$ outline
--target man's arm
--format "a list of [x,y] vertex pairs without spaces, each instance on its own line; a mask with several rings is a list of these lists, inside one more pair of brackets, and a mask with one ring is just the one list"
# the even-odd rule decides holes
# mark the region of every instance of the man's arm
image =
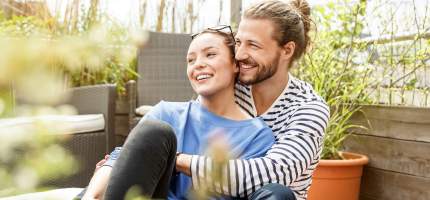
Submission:
[[318,161],[323,144],[323,135],[328,122],[329,114],[327,106],[323,103],[314,102],[297,110],[286,125],[280,130],[276,136],[276,141],[264,157],[256,158],[245,160],[238,159],[230,160],[224,168],[224,172],[228,180],[224,183],[216,182],[211,182],[211,178],[205,177],[212,172],[213,167],[211,158],[205,156],[180,154],[177,159],[177,170],[189,175],[191,175],[194,187],[198,190],[201,185],[206,185],[213,186],[212,190],[226,195],[243,197],[250,194],[262,186],[269,183],[277,183],[288,186],[299,178],[310,179],[313,171],[310,167],[315,165]]
[[191,165],[192,155],[185,154],[181,153],[176,158],[176,171],[183,173],[188,176],[191,176]]

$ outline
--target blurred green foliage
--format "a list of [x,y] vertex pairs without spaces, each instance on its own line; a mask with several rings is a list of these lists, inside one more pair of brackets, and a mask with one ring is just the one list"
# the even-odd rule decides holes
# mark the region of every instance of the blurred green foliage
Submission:
[[[49,123],[36,117],[43,115],[54,115],[75,114],[73,109],[58,105],[67,97],[67,89],[71,80],[74,86],[88,84],[112,82],[123,84],[125,79],[135,77],[133,69],[128,69],[133,65],[137,46],[142,45],[145,40],[145,32],[130,31],[124,36],[125,30],[111,26],[103,26],[96,23],[84,30],[76,32],[69,32],[52,21],[29,16],[14,16],[6,17],[0,14],[0,162],[0,196],[5,196],[38,190],[42,184],[59,177],[67,177],[79,169],[79,165],[61,145],[67,138],[57,135],[67,130],[56,127],[61,125]],[[29,105],[15,104],[15,97]],[[85,77],[85,79],[79,79],[74,77]]]
[[[136,33],[113,22],[103,22],[107,29],[111,44],[102,44],[101,48],[108,48],[116,52],[109,57],[105,57],[99,67],[77,66],[72,70],[62,67],[61,64],[57,66],[52,66],[56,70],[63,69],[61,72],[65,75],[65,79],[70,82],[71,86],[79,86],[99,84],[110,83],[116,84],[119,93],[125,93],[125,83],[129,80],[134,80],[139,76],[136,72],[136,47],[129,44],[136,36],[131,34]],[[99,15],[96,18],[82,17],[81,26],[76,27],[72,30],[67,24],[63,24],[52,18],[44,19],[32,16],[18,16],[14,15],[8,18],[0,13],[0,36],[5,37],[39,37],[45,39],[54,41],[59,38],[79,36],[87,35],[91,28],[101,23]],[[126,54],[135,58],[125,60],[121,58]]]

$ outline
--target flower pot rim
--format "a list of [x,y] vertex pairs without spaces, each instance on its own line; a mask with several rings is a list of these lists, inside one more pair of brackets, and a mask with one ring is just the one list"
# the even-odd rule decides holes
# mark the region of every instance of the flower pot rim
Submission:
[[369,161],[368,157],[365,155],[360,154],[356,153],[348,152],[340,152],[342,155],[343,156],[347,158],[348,159],[341,160],[337,160],[321,159],[318,164],[318,165],[327,166],[351,166],[362,165],[366,165]]

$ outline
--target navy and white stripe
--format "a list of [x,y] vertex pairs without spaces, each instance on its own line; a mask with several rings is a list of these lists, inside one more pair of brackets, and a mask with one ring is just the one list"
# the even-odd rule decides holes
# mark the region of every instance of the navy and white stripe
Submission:
[[[275,136],[275,143],[270,149],[264,157],[256,158],[245,160],[230,160],[228,166],[224,166],[227,172],[228,180],[223,182],[222,191],[223,194],[239,197],[246,197],[264,185],[270,183],[279,183],[288,186],[294,191],[295,195],[298,200],[303,200],[307,198],[307,192],[310,186],[312,174],[319,160],[323,144],[323,137],[329,118],[329,108],[322,98],[315,93],[310,85],[289,75],[289,81],[287,86],[283,92],[274,103],[266,112],[260,116],[273,131]],[[203,184],[208,185],[206,174],[210,174],[210,168],[211,159],[204,156],[194,155],[192,159],[191,168],[191,174],[194,188],[197,189]],[[257,116],[251,93],[251,87],[238,84],[236,86],[236,102],[247,112],[253,116]],[[221,190],[218,186],[216,191],[220,192]]]

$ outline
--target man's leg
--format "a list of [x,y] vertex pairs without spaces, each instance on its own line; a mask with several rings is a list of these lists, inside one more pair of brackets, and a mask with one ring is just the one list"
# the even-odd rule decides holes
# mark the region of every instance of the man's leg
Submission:
[[105,195],[105,200],[116,200],[123,199],[128,189],[135,185],[139,185],[143,195],[153,198],[166,198],[168,193],[170,178],[173,172],[175,166],[176,144],[176,136],[170,126],[164,123],[156,121],[145,121],[140,123],[132,130],[125,143],[118,159],[113,167]]
[[279,184],[275,183],[271,183],[266,185],[259,189],[249,196],[249,200],[296,200],[296,199],[293,192],[289,187]]

